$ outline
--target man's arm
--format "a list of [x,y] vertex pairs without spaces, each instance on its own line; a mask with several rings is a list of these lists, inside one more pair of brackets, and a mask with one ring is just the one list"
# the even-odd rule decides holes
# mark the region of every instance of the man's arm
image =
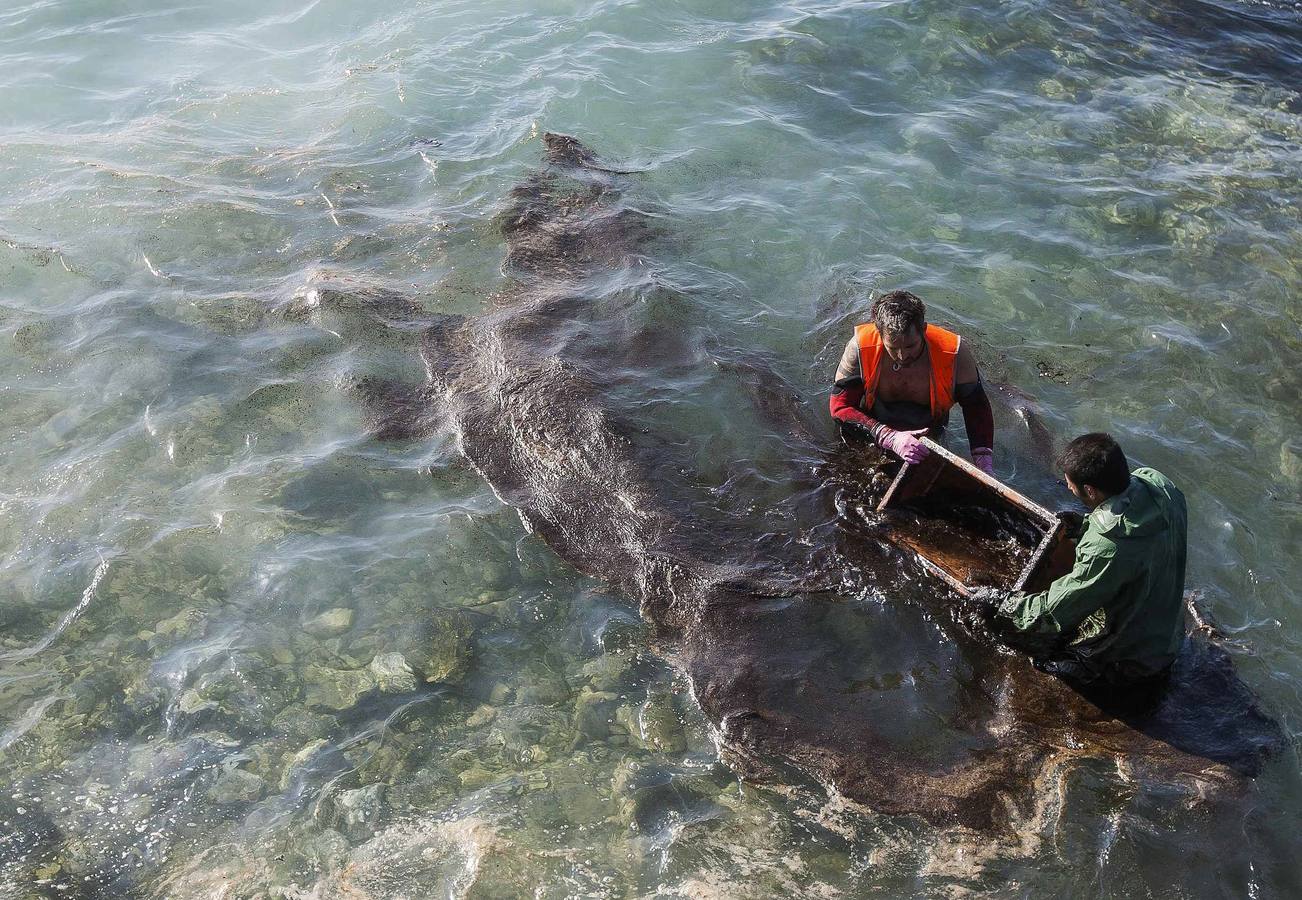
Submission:
[[833,390],[829,402],[829,410],[833,418],[845,425],[855,426],[866,430],[871,436],[875,437],[874,430],[880,423],[859,409],[865,395],[865,385],[861,370],[858,343],[852,337],[845,348],[836,372]]
[[975,359],[966,343],[961,343],[956,362],[956,380],[955,397],[963,412],[969,443],[970,454],[974,463],[988,474],[993,474],[994,427],[992,408],[981,381]]
[[874,419],[860,410],[859,406],[864,396],[864,387],[861,379],[856,377],[844,383],[839,381],[835,384],[829,402],[829,411],[833,418],[844,425],[856,426],[865,429],[870,435],[875,427],[880,424]]
[[860,407],[865,391],[861,377],[836,382],[829,403],[830,412],[842,425],[863,429],[881,448],[893,454],[906,462],[916,464],[925,459],[930,452],[919,438],[927,432],[925,428],[912,431],[900,431],[890,427],[861,411]]
[[1083,621],[1101,608],[1106,609],[1121,591],[1129,574],[1115,559],[1115,546],[1108,540],[1087,534],[1077,546],[1074,566],[1071,572],[1055,580],[1047,591],[1031,594],[1013,593],[1002,603],[994,618],[995,629],[1013,645],[1042,647],[1047,643],[1060,643],[1071,639]]

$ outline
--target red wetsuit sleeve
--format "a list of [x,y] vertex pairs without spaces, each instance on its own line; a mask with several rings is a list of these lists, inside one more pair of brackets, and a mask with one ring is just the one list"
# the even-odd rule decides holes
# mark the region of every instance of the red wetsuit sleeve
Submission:
[[965,385],[959,386],[959,404],[963,412],[970,449],[987,448],[994,449],[994,427],[992,407],[980,381],[973,386]]
[[856,426],[865,430],[875,438],[875,429],[881,424],[860,410],[859,406],[864,397],[864,388],[860,378],[837,383],[829,399],[829,411],[833,418],[844,425]]

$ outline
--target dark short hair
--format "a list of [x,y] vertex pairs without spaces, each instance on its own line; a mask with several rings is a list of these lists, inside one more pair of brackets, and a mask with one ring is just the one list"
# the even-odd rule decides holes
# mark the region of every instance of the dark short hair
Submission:
[[1058,455],[1057,462],[1059,468],[1079,486],[1090,485],[1110,496],[1122,493],[1129,485],[1130,469],[1123,451],[1111,435],[1099,432],[1086,434],[1076,438]]
[[919,297],[908,291],[902,290],[894,290],[884,294],[875,301],[871,308],[871,318],[881,335],[902,335],[916,328],[920,334],[925,328],[925,304]]

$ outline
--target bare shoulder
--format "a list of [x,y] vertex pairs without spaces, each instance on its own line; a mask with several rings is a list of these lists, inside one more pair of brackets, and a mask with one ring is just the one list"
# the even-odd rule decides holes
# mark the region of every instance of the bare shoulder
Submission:
[[839,381],[848,378],[861,376],[858,343],[856,337],[852,336],[845,347],[836,372],[835,380]]

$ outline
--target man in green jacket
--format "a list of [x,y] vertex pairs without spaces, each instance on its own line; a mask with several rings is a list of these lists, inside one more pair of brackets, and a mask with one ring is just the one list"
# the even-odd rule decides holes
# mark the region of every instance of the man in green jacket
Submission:
[[1073,440],[1057,459],[1072,492],[1091,509],[1077,543],[1073,571],[1054,581],[1047,591],[1032,594],[1014,593],[1002,600],[992,618],[995,631],[1009,644],[1030,651],[1045,669],[1079,683],[1117,686],[1153,681],[1166,674],[1184,638],[1183,586],[1186,562],[1187,512],[1183,495],[1168,478],[1148,467],[1131,472],[1122,450],[1110,435],[1092,432]]

